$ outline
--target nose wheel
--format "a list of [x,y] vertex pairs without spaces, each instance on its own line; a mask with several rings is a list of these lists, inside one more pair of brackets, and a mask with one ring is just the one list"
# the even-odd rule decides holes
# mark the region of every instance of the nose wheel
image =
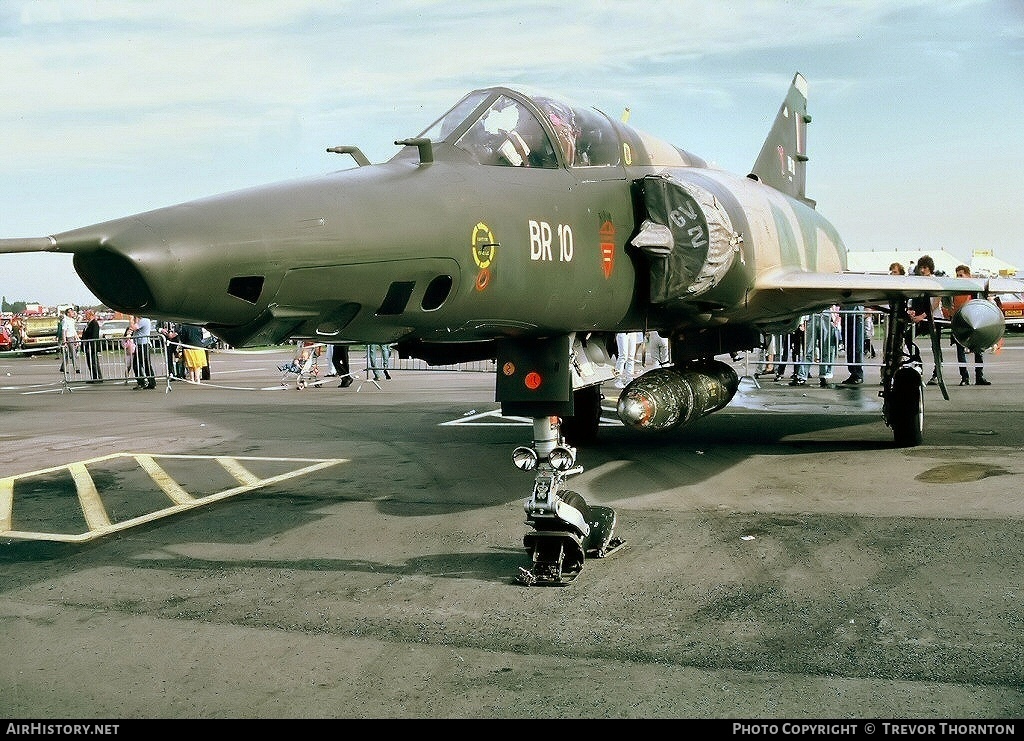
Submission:
[[540,585],[566,586],[575,579],[581,571],[585,557],[581,542],[576,536],[567,532],[539,531],[524,535],[524,545],[531,557],[532,564],[530,569],[520,567],[517,576],[518,581],[529,586]]

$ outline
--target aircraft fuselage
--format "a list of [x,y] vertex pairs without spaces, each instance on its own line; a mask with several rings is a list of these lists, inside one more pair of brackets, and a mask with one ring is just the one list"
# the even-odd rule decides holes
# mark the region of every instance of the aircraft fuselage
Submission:
[[[706,314],[714,322],[744,317],[742,300],[757,271],[792,263],[812,270],[836,270],[843,262],[841,244],[832,229],[814,210],[762,184],[703,168],[487,168],[452,157],[423,165],[412,151],[387,163],[242,191],[165,208],[54,236],[59,245],[94,244],[96,248],[76,251],[75,265],[88,287],[108,305],[124,312],[204,324],[236,345],[296,337],[365,342],[474,342],[502,336],[516,337],[657,327],[679,313]],[[739,237],[727,270],[700,296],[679,295],[653,308],[649,299],[650,268],[646,257],[628,243],[638,228],[639,183],[643,175],[659,174],[709,191],[721,203]]]

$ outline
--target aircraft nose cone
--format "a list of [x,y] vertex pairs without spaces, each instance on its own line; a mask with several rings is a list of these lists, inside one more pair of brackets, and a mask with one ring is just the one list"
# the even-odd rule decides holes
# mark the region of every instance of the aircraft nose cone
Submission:
[[979,352],[996,344],[1003,335],[1005,328],[1005,323],[1000,308],[994,303],[984,299],[974,299],[967,302],[951,319],[951,330],[956,341],[971,351]]

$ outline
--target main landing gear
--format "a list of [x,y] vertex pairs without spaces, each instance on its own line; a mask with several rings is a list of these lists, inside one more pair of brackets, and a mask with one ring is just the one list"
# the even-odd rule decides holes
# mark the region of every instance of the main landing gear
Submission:
[[[892,431],[894,444],[898,447],[913,447],[921,444],[923,440],[924,412],[924,385],[922,379],[923,364],[918,346],[907,338],[912,326],[906,311],[906,299],[894,299],[890,305],[889,320],[884,349],[882,375],[883,418]],[[940,351],[937,346],[933,349],[937,369],[941,368]],[[942,390],[945,396],[944,384]]]
[[[883,417],[893,432],[894,443],[901,447],[921,445],[924,414],[923,364],[920,349],[916,344],[907,310],[908,301],[904,296],[890,300],[889,325],[885,341],[883,373]],[[1005,325],[1001,309],[987,297],[968,300],[954,315],[949,324],[953,340],[971,352],[979,352],[993,345],[1003,336]],[[933,378],[945,400],[949,399],[942,372],[942,353],[940,326],[928,309],[926,321],[934,327],[930,333],[932,356],[935,370]]]
[[513,451],[513,464],[523,470],[536,470],[533,492],[525,503],[526,523],[535,530],[524,535],[524,545],[531,557],[532,568],[520,568],[516,579],[526,585],[542,585],[563,586],[572,582],[579,574],[587,557],[602,558],[610,555],[624,546],[624,541],[615,537],[616,515],[612,508],[604,506],[589,506],[581,494],[564,488],[565,480],[583,470],[576,462],[576,449],[566,443],[559,433],[560,427],[559,417],[538,417],[533,420],[534,440],[532,447],[520,446]]

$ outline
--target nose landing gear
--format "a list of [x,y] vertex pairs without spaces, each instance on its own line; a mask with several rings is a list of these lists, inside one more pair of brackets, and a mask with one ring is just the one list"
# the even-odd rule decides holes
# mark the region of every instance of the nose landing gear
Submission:
[[576,450],[559,437],[559,419],[555,417],[534,418],[534,443],[532,447],[518,447],[513,452],[513,462],[521,470],[537,470],[532,495],[525,501],[526,523],[535,530],[524,535],[524,545],[531,557],[531,568],[520,568],[516,580],[527,585],[566,586],[580,574],[587,557],[602,558],[612,554],[624,546],[625,542],[615,537],[616,515],[612,508],[604,506],[590,506],[579,493],[563,488],[565,479],[584,470],[576,462]]

